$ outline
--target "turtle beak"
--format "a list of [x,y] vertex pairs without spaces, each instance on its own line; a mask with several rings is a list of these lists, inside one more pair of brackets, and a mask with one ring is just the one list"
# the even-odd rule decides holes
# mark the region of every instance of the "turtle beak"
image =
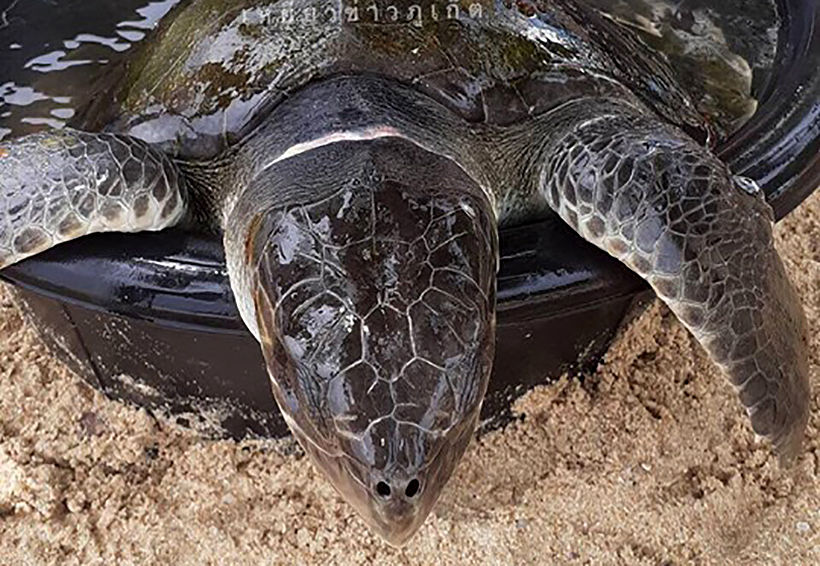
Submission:
[[391,470],[380,471],[350,455],[356,453],[356,449],[339,453],[329,452],[301,430],[298,424],[287,418],[291,429],[313,463],[325,474],[339,494],[352,506],[372,531],[393,547],[403,547],[422,526],[438,500],[444,487],[455,469],[474,434],[477,424],[477,411],[475,417],[461,423],[446,435],[433,439],[435,452],[427,456],[428,465],[423,469],[409,472],[397,467]]
[[343,456],[332,456],[323,451],[306,437],[296,433],[297,437],[312,461],[325,474],[339,494],[351,505],[372,531],[391,546],[400,547],[407,543],[423,524],[439,495],[440,489],[421,494],[413,498],[408,497],[400,490],[394,490],[391,494],[378,493],[372,485],[365,484],[362,480],[370,475],[367,469],[361,463]]

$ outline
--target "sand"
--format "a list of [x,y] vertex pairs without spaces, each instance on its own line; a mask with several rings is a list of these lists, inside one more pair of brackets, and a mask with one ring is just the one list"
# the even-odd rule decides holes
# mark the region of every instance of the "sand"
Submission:
[[816,194],[777,227],[778,246],[803,298],[812,335],[813,411],[805,453],[792,471],[782,472],[765,444],[755,439],[733,392],[697,345],[663,306],[655,305],[623,331],[596,372],[582,379],[566,375],[557,385],[535,389],[517,404],[520,420],[473,443],[433,514],[407,547],[396,551],[373,536],[290,442],[268,444],[202,440],[190,432],[159,421],[138,409],[105,399],[52,359],[12,302],[8,288],[0,288],[0,564],[462,564],[820,564],[820,383],[817,376],[820,315],[820,192]]

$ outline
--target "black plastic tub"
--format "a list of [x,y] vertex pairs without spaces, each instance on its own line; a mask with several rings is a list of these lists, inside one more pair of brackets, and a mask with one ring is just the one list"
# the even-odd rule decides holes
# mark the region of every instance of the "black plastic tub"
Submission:
[[[113,398],[126,400],[168,414],[182,424],[196,425],[215,435],[276,437],[287,433],[272,397],[258,345],[242,325],[233,302],[219,242],[175,230],[157,234],[92,236],[64,245],[4,271],[1,277],[17,285],[17,294],[48,345],[83,378]],[[646,285],[617,262],[585,243],[555,218],[501,232],[502,263],[498,281],[498,339],[495,369],[483,414],[489,423],[505,422],[511,400],[528,389],[558,376],[562,371],[596,364],[634,305],[652,297]],[[820,15],[816,0],[783,0],[780,5],[782,23],[774,68],[756,92],[760,104],[755,116],[720,147],[720,152],[736,173],[755,179],[763,188],[780,219],[820,184]]]

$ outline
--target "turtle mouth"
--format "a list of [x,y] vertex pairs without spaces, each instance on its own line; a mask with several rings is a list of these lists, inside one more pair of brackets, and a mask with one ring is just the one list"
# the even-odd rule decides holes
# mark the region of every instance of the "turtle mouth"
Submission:
[[347,503],[351,505],[368,526],[390,545],[398,547],[404,545],[420,528],[435,501],[424,505],[422,497],[413,502],[390,500],[379,494],[376,485],[364,479],[371,475],[365,465],[346,454],[333,454],[324,450],[296,427],[291,427],[292,432],[317,468],[322,471],[331,484]]
[[[476,429],[479,411],[477,407],[474,416],[453,429],[446,435],[440,438],[434,452],[426,459],[424,467],[404,477],[413,476],[410,480],[403,483],[400,488],[382,492],[381,486],[386,484],[383,473],[358,460],[346,451],[330,452],[319,445],[288,419],[292,431],[314,465],[321,470],[334,488],[376,534],[391,546],[398,547],[404,546],[422,526],[438,500],[443,488],[463,455]],[[414,492],[409,496],[411,486]]]

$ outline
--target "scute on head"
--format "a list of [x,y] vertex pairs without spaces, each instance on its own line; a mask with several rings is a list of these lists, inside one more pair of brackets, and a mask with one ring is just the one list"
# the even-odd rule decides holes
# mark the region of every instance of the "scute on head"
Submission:
[[361,142],[344,142],[309,152],[336,152],[320,171],[293,157],[286,167],[299,183],[323,183],[324,197],[271,210],[253,224],[249,252],[249,264],[258,266],[254,288],[257,322],[276,398],[290,426],[314,462],[378,533],[394,544],[402,544],[422,524],[471,439],[491,368],[494,338],[494,293],[497,246],[492,208],[482,190],[454,163],[404,140],[391,138]]

